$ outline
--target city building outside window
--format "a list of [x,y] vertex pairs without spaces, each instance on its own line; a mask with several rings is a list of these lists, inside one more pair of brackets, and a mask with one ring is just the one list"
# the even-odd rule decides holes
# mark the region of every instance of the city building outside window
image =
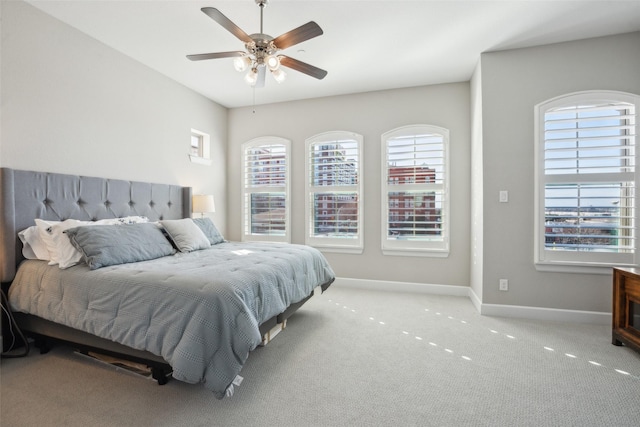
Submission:
[[444,128],[428,125],[409,125],[382,134],[382,252],[387,255],[420,256],[449,256],[449,192],[448,188],[449,160],[448,155],[449,131]]
[[596,271],[609,273],[611,265],[633,265],[637,263],[637,211],[636,207],[637,163],[636,136],[638,132],[637,112],[639,96],[609,91],[589,91],[566,95],[546,101],[536,106],[535,112],[536,130],[536,217],[535,260],[537,268],[564,271],[584,271],[590,267],[596,267]]
[[290,141],[279,137],[260,137],[245,143],[242,147],[242,187],[243,191],[242,204],[243,231],[242,236],[242,241],[267,241],[290,242],[290,210],[289,195],[290,191],[289,172],[289,163]]
[[306,142],[307,153],[305,186],[306,192],[305,202],[306,225],[307,229],[305,243],[312,246],[331,251],[354,253],[361,253],[363,249],[362,182],[361,160],[362,156],[362,136],[351,132],[333,131],[310,137]]

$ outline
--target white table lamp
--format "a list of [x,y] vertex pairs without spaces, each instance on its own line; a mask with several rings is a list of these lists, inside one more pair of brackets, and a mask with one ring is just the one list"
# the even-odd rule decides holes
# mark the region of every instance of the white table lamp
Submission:
[[192,209],[194,213],[200,213],[203,218],[205,213],[215,212],[215,206],[214,199],[213,195],[193,195],[192,200]]

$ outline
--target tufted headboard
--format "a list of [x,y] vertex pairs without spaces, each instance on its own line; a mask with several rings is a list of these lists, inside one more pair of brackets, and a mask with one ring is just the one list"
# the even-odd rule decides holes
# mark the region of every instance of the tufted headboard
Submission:
[[11,282],[15,275],[17,265],[23,260],[21,243],[17,235],[22,230],[34,224],[34,219],[57,220],[73,219],[84,220],[95,220],[136,215],[145,216],[151,221],[162,219],[179,219],[191,216],[191,187],[100,178],[0,168],[0,283]]

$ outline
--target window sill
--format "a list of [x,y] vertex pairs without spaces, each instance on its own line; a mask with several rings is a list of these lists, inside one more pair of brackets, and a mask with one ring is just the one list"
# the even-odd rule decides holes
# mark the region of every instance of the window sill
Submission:
[[354,248],[334,246],[324,246],[307,244],[307,245],[315,248],[323,252],[337,253],[352,254],[363,254],[363,248]]
[[194,163],[210,166],[212,163],[211,159],[208,159],[196,156],[190,155],[189,155],[191,162]]
[[571,264],[567,263],[563,264],[557,263],[535,263],[535,267],[537,271],[547,272],[564,273],[591,274],[609,275],[614,267],[634,267],[634,265],[618,264],[589,265],[587,264]]
[[446,258],[449,256],[449,251],[443,250],[435,250],[417,249],[413,250],[401,249],[382,249],[383,255],[392,256],[404,256],[423,257]]

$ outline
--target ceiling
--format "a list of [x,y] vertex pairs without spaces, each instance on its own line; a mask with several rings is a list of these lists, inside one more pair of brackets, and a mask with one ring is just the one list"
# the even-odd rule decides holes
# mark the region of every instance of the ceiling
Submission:
[[287,80],[280,85],[267,75],[265,87],[254,90],[244,82],[243,75],[234,70],[231,58],[193,62],[186,59],[187,54],[243,50],[243,43],[202,12],[201,7],[215,7],[248,34],[260,32],[260,11],[254,0],[200,1],[170,0],[26,0],[32,5],[193,90],[228,108],[337,95],[469,80],[482,52],[525,47],[640,30],[640,0],[615,1],[517,0],[483,1],[321,0],[270,0],[264,11],[264,33],[275,37],[312,20],[319,24],[325,34],[283,50],[284,54],[329,71],[326,78],[318,80],[292,70],[287,70]]

